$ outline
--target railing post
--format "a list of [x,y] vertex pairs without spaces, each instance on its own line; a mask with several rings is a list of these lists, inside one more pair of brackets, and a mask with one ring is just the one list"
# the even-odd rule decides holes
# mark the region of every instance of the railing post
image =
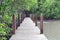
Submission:
[[14,35],[15,33],[15,15],[13,13],[12,18],[12,28],[13,30],[12,29]]
[[30,16],[34,23],[35,20],[34,17],[35,15],[34,14],[30,14]]
[[18,26],[20,26],[20,14],[18,12]]
[[16,22],[15,17],[15,15],[13,13],[12,18],[12,27],[13,31],[12,29],[13,33],[14,35],[15,33],[16,25],[15,20]]
[[33,19],[32,16],[32,14],[30,14],[30,18]]
[[43,34],[43,14],[41,12],[40,19],[40,34]]
[[20,23],[22,23],[22,13],[19,15],[21,15],[20,18]]
[[37,13],[35,16],[35,26],[37,26]]
[[33,23],[35,20],[34,19],[35,15],[33,13]]
[[21,12],[20,14],[20,25],[21,23]]
[[26,14],[24,14],[24,19],[26,16]]
[[24,14],[22,12],[22,22],[24,19]]
[[23,13],[23,21],[25,17]]
[[23,20],[23,12],[21,15],[21,24]]

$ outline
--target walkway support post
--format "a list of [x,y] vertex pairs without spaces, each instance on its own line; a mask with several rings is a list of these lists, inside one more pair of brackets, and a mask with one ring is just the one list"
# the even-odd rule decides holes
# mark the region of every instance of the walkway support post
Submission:
[[32,19],[32,14],[30,14],[30,18]]
[[21,15],[20,18],[20,23],[22,23],[22,13],[19,15]]
[[12,18],[12,27],[13,31],[12,29],[13,34],[15,34],[16,25],[15,20],[16,22],[15,17],[15,15],[13,13]]
[[18,13],[18,26],[20,26],[20,13]]
[[23,21],[25,17],[24,15],[26,14],[23,14]]
[[41,12],[40,19],[40,34],[43,34],[43,14]]
[[21,14],[23,13],[20,13],[20,25],[21,23]]
[[37,26],[37,13],[35,16],[35,26]]
[[21,24],[23,20],[23,12],[21,15]]
[[34,21],[33,22],[35,21],[34,17],[35,15],[34,14],[30,14],[30,18]]
[[21,17],[21,24],[24,19],[24,14],[22,12]]
[[36,15],[32,14],[32,17],[31,17],[34,23],[35,20],[34,17]]

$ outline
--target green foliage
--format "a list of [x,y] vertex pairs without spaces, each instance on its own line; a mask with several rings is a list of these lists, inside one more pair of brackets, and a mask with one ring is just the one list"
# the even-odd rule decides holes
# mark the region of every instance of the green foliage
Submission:
[[[1,4],[0,2],[0,40],[7,40],[6,36],[11,36],[13,34],[11,33],[10,33],[12,29],[11,29],[9,25],[12,24],[12,18],[11,18],[13,14],[16,14],[16,16],[18,12],[18,8],[17,4],[19,3],[15,2],[18,0],[0,0]],[[16,4],[16,5],[15,6],[15,4]]]
[[[26,10],[31,11],[33,13],[37,13],[37,15],[40,15],[40,13],[44,13],[45,17],[48,18],[60,18],[60,0],[17,0],[19,1],[15,0],[3,0],[2,4],[0,4],[0,13],[6,13],[4,14],[8,13],[10,15],[17,13],[18,13],[19,10],[23,10],[21,11]],[[57,15],[58,15],[58,16],[57,17]]]
[[[0,23],[0,40],[4,40],[2,39],[6,40],[6,37],[5,37],[12,29],[8,27],[5,23]],[[1,37],[2,37],[2,38],[1,39]]]
[[44,0],[46,1],[42,0],[40,1],[40,5],[39,8],[41,9],[39,9],[41,13],[44,13],[46,18],[60,18],[60,0]]
[[4,23],[0,23],[0,36],[3,35],[7,35],[8,31],[9,33],[11,29],[12,31],[12,29],[8,27],[9,26]]
[[1,37],[0,40],[7,40],[6,37]]
[[36,6],[37,2],[37,0],[19,0],[19,2],[18,2],[20,5],[19,9],[20,8],[22,10],[29,10],[34,6]]
[[12,23],[11,20],[12,20],[11,17],[12,16],[6,15],[3,16],[3,21],[10,24]]

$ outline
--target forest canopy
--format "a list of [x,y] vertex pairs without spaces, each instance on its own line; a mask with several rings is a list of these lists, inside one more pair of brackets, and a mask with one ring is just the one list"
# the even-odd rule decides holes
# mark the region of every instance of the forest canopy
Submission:
[[33,14],[37,14],[39,18],[40,13],[43,13],[45,16],[45,18],[60,18],[60,0],[17,0],[19,1],[15,0],[0,0],[0,14],[3,13],[7,14],[6,13],[8,14],[9,12],[10,15],[14,13],[19,13],[17,12],[22,10],[22,11],[26,10],[32,12]]

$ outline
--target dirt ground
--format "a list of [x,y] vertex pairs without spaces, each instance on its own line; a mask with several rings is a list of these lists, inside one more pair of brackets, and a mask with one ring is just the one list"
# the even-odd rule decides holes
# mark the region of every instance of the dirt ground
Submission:
[[[44,21],[43,25],[43,29],[44,33],[48,40],[60,40],[60,20],[56,20],[52,21]],[[38,26],[40,29],[40,23],[38,21]]]

